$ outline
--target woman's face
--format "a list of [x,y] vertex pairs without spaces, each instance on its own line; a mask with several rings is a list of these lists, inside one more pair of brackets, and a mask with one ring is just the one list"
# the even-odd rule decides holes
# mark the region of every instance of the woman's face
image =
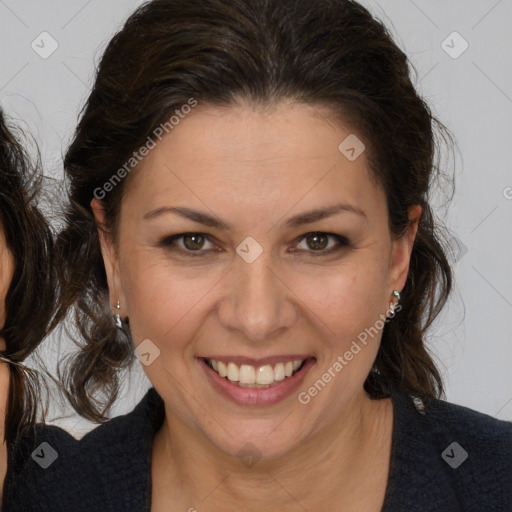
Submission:
[[[406,279],[414,230],[398,241],[390,235],[385,194],[373,181],[364,152],[354,160],[362,146],[353,137],[339,147],[351,133],[319,115],[320,109],[284,102],[270,113],[245,105],[225,109],[198,107],[153,149],[130,180],[123,197],[116,250],[104,238],[102,242],[113,305],[119,298],[122,316],[128,316],[135,344],[147,375],[166,404],[171,426],[189,430],[227,453],[235,455],[250,441],[267,459],[279,456],[337,426],[361,400],[367,399],[362,387],[376,356],[393,289],[402,290]],[[286,376],[295,360],[303,367],[291,377]],[[99,221],[104,217],[96,199],[92,204]],[[227,377],[221,377],[222,363],[229,364]],[[238,376],[245,384],[233,382]]]
[[[5,301],[14,271],[14,263],[12,254],[8,248],[7,243],[2,225],[0,224],[0,329],[4,327],[5,323]],[[2,350],[3,341],[0,337],[0,349]]]

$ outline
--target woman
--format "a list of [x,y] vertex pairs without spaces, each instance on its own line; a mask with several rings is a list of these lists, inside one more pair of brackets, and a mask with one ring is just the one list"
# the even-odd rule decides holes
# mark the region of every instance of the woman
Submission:
[[52,264],[53,244],[52,234],[46,221],[35,204],[40,188],[39,175],[29,166],[29,158],[9,127],[0,110],[0,362],[0,382],[2,426],[1,430],[3,442],[0,458],[0,479],[3,484],[7,469],[8,450],[14,443],[20,433],[34,422],[41,401],[40,390],[35,373],[24,367],[22,363],[36,348],[45,336],[54,311],[55,277]]
[[77,324],[80,351],[64,376],[70,399],[80,415],[103,422],[120,386],[120,370],[130,365],[134,350],[154,388],[131,414],[106,422],[75,445],[53,439],[59,461],[40,472],[27,457],[18,482],[18,507],[28,510],[199,510],[333,510],[356,511],[511,510],[512,425],[442,401],[442,380],[424,344],[426,330],[446,302],[453,281],[429,202],[430,185],[436,177],[435,128],[441,129],[411,83],[407,58],[392,40],[385,28],[357,3],[346,0],[194,0],[156,0],[141,7],[109,44],[64,164],[71,191],[65,226],[59,237],[62,289],[59,318],[72,311]]

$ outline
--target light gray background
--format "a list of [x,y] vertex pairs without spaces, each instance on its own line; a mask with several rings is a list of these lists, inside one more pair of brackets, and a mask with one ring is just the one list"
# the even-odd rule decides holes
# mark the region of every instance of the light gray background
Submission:
[[[512,316],[512,176],[510,150],[512,145],[512,30],[512,0],[365,0],[365,4],[389,26],[400,46],[407,52],[418,72],[416,83],[438,116],[455,135],[461,155],[456,164],[456,193],[447,215],[439,209],[452,232],[457,288],[448,307],[431,333],[430,344],[444,374],[448,399],[502,419],[512,420],[512,337],[510,331]],[[62,174],[62,155],[72,135],[80,108],[87,97],[93,79],[95,66],[108,40],[141,1],[127,0],[49,0],[0,0],[0,102],[6,111],[34,134],[42,150],[47,173],[60,178]],[[116,408],[117,413],[127,411],[137,402],[148,385],[138,369]],[[49,341],[43,355],[50,365],[62,352],[55,339]],[[59,422],[77,433],[91,427],[71,416]],[[42,58],[31,45],[41,53],[48,52],[54,43],[59,46],[48,58]],[[457,56],[466,45],[470,45],[462,55]]]

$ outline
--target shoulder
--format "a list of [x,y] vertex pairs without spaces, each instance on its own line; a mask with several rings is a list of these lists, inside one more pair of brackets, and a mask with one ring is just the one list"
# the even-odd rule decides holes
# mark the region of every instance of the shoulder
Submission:
[[486,496],[490,500],[484,503],[494,510],[501,510],[497,505],[502,501],[502,510],[512,511],[512,422],[504,421],[468,408],[441,400],[432,400],[426,407],[426,414],[433,453],[440,453],[444,467],[455,487],[476,503]]
[[393,399],[398,429],[404,436],[413,435],[420,439],[417,435],[421,433],[421,439],[432,443],[442,443],[450,439],[460,444],[464,443],[468,450],[481,454],[488,454],[493,453],[497,459],[501,459],[505,462],[512,464],[512,460],[506,457],[507,451],[512,449],[512,422],[500,420],[486,414],[478,412],[469,408],[439,399],[422,400],[400,392],[394,392]]
[[44,501],[46,495],[51,495],[61,484],[64,475],[63,468],[72,465],[74,455],[78,446],[78,441],[64,430],[54,426],[39,424],[22,432],[16,441],[8,446],[8,460],[7,471],[3,491],[3,510],[9,511],[28,510],[40,510],[31,506],[32,500],[29,490],[38,489],[38,498]]
[[[408,502],[409,510],[435,511],[448,510],[480,511],[489,510],[508,512],[512,511],[512,424],[462,406],[436,399],[422,401],[400,392],[393,392],[395,415],[392,460],[392,472],[390,478],[390,494],[395,494],[395,499],[399,499],[398,494],[402,493],[402,503]],[[417,502],[418,508],[412,507],[411,502]]]
[[104,511],[131,510],[145,510],[150,500],[151,480],[151,457],[153,437],[162,424],[165,413],[163,402],[154,389],[150,389],[146,395],[133,411],[128,414],[117,417],[101,425],[82,438],[78,448],[78,458],[85,467],[80,476],[79,492],[82,496],[80,500],[81,504],[87,503],[85,510],[100,509]]
[[93,467],[96,475],[100,475],[104,482],[111,481],[116,485],[120,483],[115,475],[119,473],[121,468],[143,465],[150,453],[153,437],[162,424],[164,416],[164,403],[152,387],[142,400],[130,413],[116,417],[102,424],[84,436],[79,442],[80,457],[87,462],[89,467]]
[[97,427],[83,437],[80,442],[81,449],[89,448],[93,448],[98,445],[110,447],[112,449],[124,449],[124,444],[128,443],[132,444],[136,438],[142,439],[153,436],[154,430],[160,426],[163,420],[164,410],[163,402],[154,389],[152,387],[137,406],[129,413],[113,418]]
[[[38,424],[33,427],[25,430],[21,433],[17,440],[8,447],[8,462],[9,466],[8,470],[10,475],[16,475],[22,472],[24,468],[31,467],[50,468],[57,459],[66,459],[73,449],[77,447],[78,441],[74,438],[66,431],[56,426],[42,424]],[[36,463],[35,467],[32,462]]]
[[466,407],[447,402],[443,400],[434,400],[426,404],[426,410],[432,424],[433,433],[439,435],[448,434],[464,441],[469,449],[484,455],[494,454],[493,459],[504,459],[508,464],[512,464],[512,457],[507,458],[501,457],[512,451],[512,422],[500,420],[486,414],[481,413]]
[[[12,449],[12,458],[8,470],[9,485],[5,495],[6,511],[72,511],[77,512],[95,510],[142,510],[149,497],[150,487],[150,458],[153,434],[163,420],[164,409],[162,400],[152,388],[133,411],[128,414],[114,418],[97,427],[78,441],[63,430],[55,427],[41,425],[21,438]],[[37,463],[46,457],[55,457],[56,452],[57,458],[45,469]]]
[[503,492],[507,490],[511,499],[510,510],[512,510],[512,422],[503,421],[471,409],[442,400],[435,399],[426,402],[423,420],[426,438],[431,448],[431,457],[437,457],[439,453],[441,459],[452,480],[460,486],[471,488],[476,492],[486,492],[500,487]]

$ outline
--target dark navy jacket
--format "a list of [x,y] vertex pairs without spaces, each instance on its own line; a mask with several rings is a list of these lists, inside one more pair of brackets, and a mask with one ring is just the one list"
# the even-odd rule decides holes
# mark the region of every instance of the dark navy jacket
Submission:
[[[394,424],[390,469],[385,502],[382,512],[512,512],[512,423],[501,421],[469,409],[439,400],[433,400],[424,404],[404,393],[393,390]],[[153,437],[162,424],[164,417],[163,401],[152,388],[135,409],[129,414],[115,418],[95,429],[78,442],[61,429],[42,425],[9,448],[8,472],[4,487],[3,511],[74,512],[149,512],[151,493],[151,453]]]

